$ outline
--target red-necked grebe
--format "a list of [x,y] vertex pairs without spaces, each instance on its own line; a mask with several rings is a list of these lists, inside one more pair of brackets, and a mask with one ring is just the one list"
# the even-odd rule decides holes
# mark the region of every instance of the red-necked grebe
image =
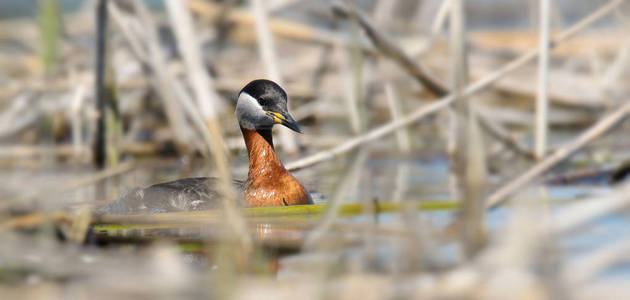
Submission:
[[[301,183],[285,169],[274,150],[271,129],[276,124],[281,124],[301,134],[301,131],[297,123],[288,112],[287,105],[288,98],[286,92],[275,82],[267,80],[254,80],[246,85],[239,93],[235,112],[246,145],[249,158],[249,168],[248,177],[245,182],[235,182],[235,187],[240,191],[246,205],[251,207],[311,204],[313,199]],[[199,177],[201,178],[187,178],[136,189],[102,209],[108,213],[152,213],[174,211],[185,211],[211,209],[220,206],[218,194],[213,187],[216,178]]]

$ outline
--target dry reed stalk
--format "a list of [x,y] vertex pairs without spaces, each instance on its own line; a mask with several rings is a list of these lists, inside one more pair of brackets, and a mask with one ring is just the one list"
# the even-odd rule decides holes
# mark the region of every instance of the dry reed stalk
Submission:
[[71,100],[71,105],[69,115],[71,121],[72,141],[72,148],[76,160],[81,156],[81,149],[83,146],[82,119],[82,110],[85,97],[86,90],[86,86],[83,84],[79,84],[74,90]]
[[[327,150],[321,151],[309,156],[287,164],[287,169],[294,170],[310,166],[317,163],[334,158],[339,155],[346,153],[363,144],[382,137],[392,132],[401,127],[407,126],[424,117],[450,105],[455,99],[453,95],[447,95],[438,101],[422,107],[418,108],[400,119],[378,127],[360,136],[355,137],[340,145]],[[503,78],[512,72],[528,63],[538,56],[538,49],[533,49],[526,52],[497,70],[467,86],[462,93],[462,99],[475,94],[487,88],[497,81]],[[566,30],[562,31],[552,42],[551,45],[556,45],[572,37],[588,26],[607,14],[624,1],[622,0],[612,0],[587,16]]]
[[[352,134],[360,134],[361,123],[357,105],[355,100],[359,97],[355,94],[357,89],[351,88],[342,88],[344,92],[344,98],[348,114],[348,120]],[[339,62],[340,68],[339,76],[341,77],[342,87],[347,87],[352,86],[353,78],[350,60],[345,48],[338,44],[335,48],[336,55]]]
[[388,39],[386,35],[372,25],[365,15],[354,7],[337,3],[333,7],[336,13],[346,18],[356,19],[358,23],[364,30],[372,42],[379,50],[383,54],[389,57],[398,63],[412,76],[431,92],[439,97],[448,94],[448,89],[423,66],[418,63],[411,58],[401,49]]
[[436,13],[431,26],[431,31],[432,35],[438,35],[444,26],[446,22],[446,20],[450,13],[452,0],[443,0]]
[[166,64],[166,60],[160,46],[155,24],[149,12],[142,1],[132,1],[133,6],[140,22],[141,22],[146,34],[138,39],[145,41],[147,48],[148,59],[152,68],[152,73],[155,77],[157,91],[159,92],[164,105],[164,111],[171,125],[176,145],[181,149],[185,149],[190,139],[188,127],[186,124],[185,118],[180,106],[177,102],[178,98],[173,86],[173,78],[169,74],[168,68]]
[[597,275],[620,263],[625,263],[629,259],[630,247],[630,240],[624,239],[617,240],[619,241],[610,242],[587,254],[581,255],[579,260],[571,260],[562,268],[560,275],[567,285],[578,286],[582,286],[587,284],[593,280]]
[[175,1],[169,0],[165,2],[171,20],[171,24],[178,40],[177,45],[185,65],[187,76],[193,89],[198,106],[204,119],[206,120],[217,117],[224,108],[224,104],[214,87],[214,81],[207,73],[204,68],[204,62],[200,50],[200,46],[196,36],[192,18],[185,1]]
[[268,5],[268,11],[272,13],[286,8],[301,1],[302,0],[280,0],[276,1],[271,1]]
[[368,125],[369,117],[365,103],[365,95],[366,83],[365,74],[366,67],[363,54],[359,46],[361,40],[359,27],[357,18],[351,17],[350,31],[352,44],[349,50],[349,58],[352,75],[352,85],[353,93],[352,104],[357,111],[357,115],[359,122],[358,133],[362,133]]
[[612,194],[598,197],[580,200],[579,202],[567,205],[560,211],[552,216],[552,222],[550,230],[551,234],[559,235],[576,229],[586,223],[611,213],[622,210],[630,205],[630,185],[627,184],[614,190]]
[[77,244],[83,244],[87,235],[91,221],[92,217],[92,213],[88,205],[81,205],[74,213],[74,214],[68,235],[68,239],[73,242]]
[[[175,113],[171,112],[171,114],[179,115],[185,113],[187,114],[198,133],[208,146],[211,144],[211,138],[204,120],[198,108],[183,83],[166,65],[163,59],[151,59],[154,57],[162,57],[161,53],[151,53],[157,48],[149,46],[154,42],[146,31],[151,29],[138,23],[136,19],[132,19],[123,15],[119,8],[111,2],[110,10],[114,21],[118,26],[126,40],[131,47],[133,53],[139,61],[143,63],[152,71],[150,83],[160,96],[163,102],[171,103],[179,110]],[[205,145],[197,139],[189,139],[192,132],[188,132],[188,123],[183,123],[184,135],[198,149],[206,149]],[[149,45],[146,50],[143,46],[142,41]],[[178,144],[176,138],[176,143],[180,148],[186,146]],[[170,95],[174,98],[163,99]],[[202,154],[207,154],[207,151],[201,151]],[[178,128],[172,125],[174,131]],[[163,82],[164,78],[168,81]],[[179,109],[183,108],[183,112]]]
[[[461,95],[461,91],[468,81],[468,75],[466,63],[464,55],[463,34],[463,16],[460,10],[461,3],[457,0],[449,0],[444,2],[440,8],[443,9],[447,8],[446,13],[449,17],[449,53],[450,61],[449,68],[450,90],[455,99],[453,104],[449,105],[441,115],[442,117],[446,118],[447,125],[445,129],[446,143],[446,154],[450,162],[449,167],[448,185],[451,197],[465,203],[464,193],[466,154],[457,146],[466,146],[461,144],[465,142],[464,125],[460,123],[459,116],[464,116],[467,105],[461,101],[457,102]],[[461,210],[462,219],[466,220],[466,214]],[[463,244],[467,249],[467,243]]]
[[24,128],[37,121],[42,113],[37,106],[32,105],[32,100],[33,96],[32,93],[22,93],[11,99],[11,103],[6,106],[0,113],[0,139],[8,136],[14,134]]
[[[252,7],[255,20],[255,30],[261,58],[267,74],[270,79],[283,86],[283,81],[278,62],[272,34],[270,27],[266,4],[261,0],[251,0]],[[296,141],[294,136],[288,128],[279,127],[280,141],[282,143],[284,151],[292,155],[296,154],[298,149]],[[292,106],[290,102],[288,106]]]
[[406,193],[408,189],[408,181],[410,170],[409,164],[401,164],[397,166],[394,184],[394,187],[392,191],[391,202],[394,203],[399,203],[405,201]]
[[440,117],[445,118],[446,127],[443,129],[446,140],[445,150],[446,154],[449,159],[454,160],[457,150],[458,142],[457,138],[458,138],[457,130],[458,132],[458,114],[452,106],[448,106],[440,115]]
[[218,120],[219,113],[222,108],[221,99],[214,89],[213,81],[203,68],[203,60],[199,50],[200,46],[195,39],[195,32],[191,15],[185,3],[179,0],[169,0],[165,2],[178,41],[178,45],[184,61],[191,86],[197,100],[197,105],[206,124],[210,137],[207,147],[212,154],[214,164],[218,171],[222,203],[225,210],[230,230],[234,231],[246,255],[252,250],[252,242],[245,221],[236,208],[237,194],[233,187],[227,155],[224,151],[225,144],[221,127]]
[[615,59],[607,69],[604,73],[602,80],[603,80],[602,85],[605,93],[606,92],[614,89],[615,84],[627,69],[630,62],[630,40],[626,40],[623,44],[619,49],[617,55]]
[[59,224],[64,223],[71,224],[73,220],[72,216],[66,212],[56,212],[49,214],[43,214],[41,213],[26,215],[0,222],[0,231],[15,230],[21,230],[34,228],[42,225],[47,222],[51,222],[55,224]]
[[549,103],[548,90],[549,64],[550,48],[549,44],[550,38],[550,24],[551,16],[550,12],[551,0],[540,0],[539,5],[539,46],[538,73],[536,107],[535,140],[534,154],[537,160],[542,159],[547,151],[548,112]]
[[486,207],[493,208],[500,204],[507,199],[512,194],[558,163],[565,159],[591,141],[605,133],[627,116],[630,112],[630,101],[603,117],[595,124],[581,134],[572,141],[559,148],[551,154],[543,159],[521,175],[503,186],[490,195],[486,200]]
[[[387,103],[390,111],[390,115],[393,120],[399,119],[402,115],[399,103],[400,103],[399,98],[396,91],[391,82],[387,82],[385,86],[385,91]],[[409,138],[409,133],[405,127],[402,127],[396,131],[396,137],[399,151],[404,154],[410,154],[411,148]]]
[[118,28],[128,44],[131,49],[132,54],[141,62],[146,65],[150,65],[150,59],[146,56],[148,56],[148,50],[142,42],[143,40],[137,38],[140,34],[136,29],[130,21],[124,14],[115,2],[111,1],[108,4],[108,10],[114,23]]
[[328,203],[324,215],[318,224],[306,238],[303,248],[306,249],[314,249],[318,248],[319,244],[323,239],[334,223],[348,195],[351,191],[351,187],[357,185],[356,183],[360,176],[360,172],[367,158],[367,151],[362,149],[353,163],[349,171],[339,185],[335,193]]
[[[457,144],[451,169],[458,183],[459,188],[457,197],[462,203],[460,214],[462,221],[460,232],[464,246],[465,255],[469,259],[475,256],[485,244],[485,208],[483,204],[484,184],[486,180],[486,173],[485,150],[482,136],[477,118],[474,98],[467,101],[459,101],[454,103],[454,112],[450,116],[455,128],[452,139]],[[456,98],[460,98],[464,88],[468,82],[468,65],[466,43],[466,27],[465,9],[463,0],[450,0],[450,24],[449,28],[450,38],[449,46],[451,61],[450,71],[451,83],[451,90]],[[457,116],[467,116],[462,121],[458,120]],[[462,141],[465,145],[459,145]]]
[[[426,74],[425,68],[416,61],[405,54],[397,45],[382,37],[383,36],[365,17],[359,23],[367,33],[372,32],[375,34],[368,34],[377,48],[385,54],[392,53],[390,57],[412,76],[429,89],[429,91],[440,97],[446,95],[449,91],[439,82],[430,74]],[[527,158],[531,155],[519,142],[513,139],[501,125],[485,117],[485,115],[476,115],[483,126],[483,128],[500,141],[506,144],[509,148],[514,150],[521,154],[525,154]],[[447,154],[452,157],[457,146],[457,135],[452,133],[458,128],[455,112],[448,107],[446,117],[448,121],[447,136]],[[450,8],[452,0],[444,2],[442,8]],[[430,78],[429,85],[424,85],[427,83],[422,78]],[[348,9],[342,8],[346,14]],[[416,76],[417,72],[423,76]],[[433,88],[436,84],[439,88]]]
[[471,258],[483,247],[486,242],[486,230],[485,225],[486,217],[484,201],[485,187],[487,179],[487,174],[486,153],[484,139],[477,120],[475,108],[472,101],[468,110],[466,142],[466,148],[467,152],[466,156],[465,189],[465,198],[462,209],[464,216],[463,233],[466,255]]
[[449,12],[449,55],[450,59],[449,70],[450,91],[455,98],[454,103],[447,108],[448,125],[447,140],[447,153],[451,161],[450,167],[451,177],[455,182],[456,189],[452,195],[456,199],[463,201],[464,176],[466,167],[467,160],[466,153],[458,148],[464,149],[466,146],[466,135],[464,132],[465,126],[459,118],[467,115],[469,104],[472,100],[462,101],[458,101],[464,88],[468,83],[469,78],[465,44],[465,22],[464,18],[463,5],[460,0],[448,0]]
[[518,154],[526,158],[530,159],[534,159],[534,154],[525,146],[515,138],[500,124],[494,120],[493,120],[491,116],[482,109],[477,108],[475,113],[479,116],[478,120],[480,125],[491,135],[495,138],[499,140],[505,145],[513,151]]

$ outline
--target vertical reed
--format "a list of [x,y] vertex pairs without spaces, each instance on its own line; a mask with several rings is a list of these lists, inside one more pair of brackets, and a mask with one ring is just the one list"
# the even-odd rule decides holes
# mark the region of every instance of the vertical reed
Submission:
[[[343,91],[343,96],[346,103],[348,115],[348,120],[352,134],[359,134],[361,130],[361,123],[358,109],[356,101],[358,97],[356,95],[356,89],[352,88],[345,88]],[[351,70],[350,55],[348,55],[346,49],[340,45],[336,45],[335,50],[339,64],[340,71],[339,72],[340,80],[343,86],[352,86],[353,80],[353,75]]]
[[44,67],[45,75],[51,76],[56,66],[58,55],[58,51],[60,31],[61,27],[59,10],[57,0],[38,0],[38,13],[41,44],[40,45],[40,54]]
[[[349,53],[349,58],[352,75],[352,84],[351,88],[353,91],[353,95],[352,104],[357,113],[358,121],[358,132],[362,133],[367,125],[367,110],[364,102],[365,98],[365,87],[366,89],[364,74],[364,57],[360,46],[360,31],[358,18],[354,14],[350,16],[350,27],[352,39],[352,44]],[[353,3],[349,4],[353,6],[357,4]],[[354,6],[352,9],[356,9]]]
[[550,0],[540,0],[539,22],[539,48],[538,71],[536,111],[535,138],[535,155],[536,159],[542,159],[546,152],[547,137],[548,101],[548,83],[549,61],[550,21]]
[[96,13],[96,31],[97,29],[96,40],[95,87],[96,109],[99,113],[97,122],[93,156],[95,164],[100,168],[104,168],[106,161],[106,124],[105,81],[107,30],[107,0],[99,0]]
[[113,167],[118,164],[122,131],[122,126],[118,100],[118,95],[113,67],[113,64],[109,58],[106,49],[105,60],[105,87],[104,91],[105,113],[105,137],[106,167]]
[[[465,149],[466,153],[460,150],[455,155],[455,168],[457,172],[460,189],[462,206],[460,211],[461,223],[460,231],[462,236],[464,251],[467,258],[471,258],[479,252],[485,242],[485,207],[483,203],[484,186],[486,178],[485,154],[483,139],[477,118],[474,103],[474,98],[469,98],[468,101],[459,101],[455,103],[455,113],[460,116],[466,116],[466,127],[461,124],[457,124],[457,141],[466,143],[457,149]],[[451,71],[452,93],[457,97],[462,97],[463,90],[468,81],[468,68],[467,61],[465,9],[463,0],[451,0],[450,27]]]
[[[395,89],[391,83],[386,83],[385,88],[386,99],[390,110],[390,115],[393,121],[399,119],[402,115],[400,105],[400,100]],[[409,134],[406,127],[402,127],[396,131],[396,137],[399,151],[404,154],[410,153],[411,149],[409,138]]]
[[83,119],[82,114],[83,104],[85,99],[86,87],[84,84],[79,84],[74,90],[72,96],[70,112],[71,125],[72,129],[72,139],[73,151],[76,159],[80,158],[81,151],[83,144],[83,125],[82,127]]

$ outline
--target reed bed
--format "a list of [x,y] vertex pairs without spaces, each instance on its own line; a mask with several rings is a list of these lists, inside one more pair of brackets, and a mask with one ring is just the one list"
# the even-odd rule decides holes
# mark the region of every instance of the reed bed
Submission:
[[[626,211],[630,203],[628,121],[630,112],[628,24],[628,1],[536,1],[508,2],[488,15],[485,1],[464,0],[432,1],[334,1],[86,0],[73,12],[61,6],[62,1],[40,0],[32,17],[0,18],[0,174],[6,179],[0,191],[0,293],[6,299],[268,298],[401,299],[593,299],[630,297]],[[241,208],[231,178],[243,178],[247,171],[246,152],[233,112],[238,89],[255,78],[272,78],[288,91],[292,113],[306,134],[275,132],[280,142],[275,146],[287,165],[316,194],[314,206]],[[133,214],[110,214],[100,209],[135,187],[182,177],[218,176],[222,209]],[[527,22],[503,24],[504,16]]]

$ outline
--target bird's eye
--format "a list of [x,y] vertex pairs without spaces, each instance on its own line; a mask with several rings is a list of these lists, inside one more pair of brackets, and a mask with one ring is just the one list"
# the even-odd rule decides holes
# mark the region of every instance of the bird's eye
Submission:
[[265,106],[269,104],[269,101],[267,99],[259,98],[258,101],[261,106]]

